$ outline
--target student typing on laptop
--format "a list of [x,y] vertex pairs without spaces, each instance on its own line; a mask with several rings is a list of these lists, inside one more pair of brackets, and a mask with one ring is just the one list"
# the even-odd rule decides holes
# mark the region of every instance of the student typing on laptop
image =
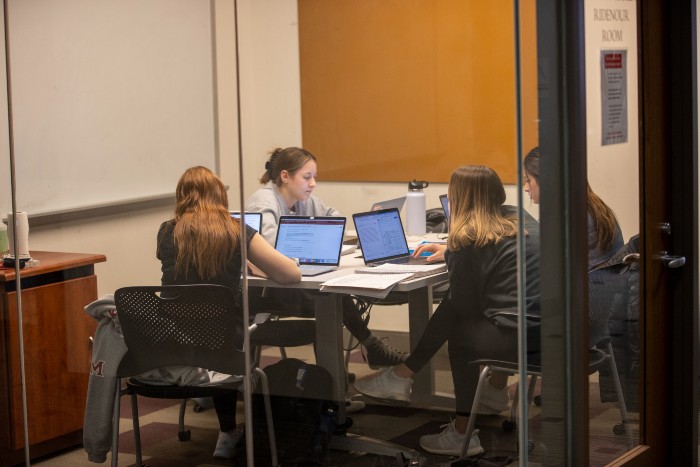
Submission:
[[[447,341],[455,394],[457,416],[441,433],[422,436],[419,445],[428,452],[446,455],[460,455],[479,374],[479,366],[466,364],[478,358],[512,360],[518,356],[517,334],[515,328],[504,323],[497,325],[494,314],[500,311],[511,312],[518,309],[518,269],[517,246],[519,233],[516,208],[505,205],[505,190],[496,172],[485,166],[462,166],[452,173],[448,189],[450,204],[450,227],[447,245],[431,244],[420,245],[413,253],[416,257],[426,250],[434,253],[429,259],[444,257],[447,261],[450,290],[431,317],[420,340],[404,363],[355,382],[354,386],[359,392],[372,397],[409,402],[414,376]],[[539,224],[524,212],[524,264],[527,280],[523,291],[528,313],[539,314],[539,253],[540,249]],[[498,413],[508,408],[508,393],[501,384],[495,384],[494,372],[481,399],[480,412]],[[528,328],[528,353],[538,351],[539,339],[538,328]],[[475,429],[469,442],[467,456],[479,455],[483,450]]]
[[[317,163],[315,156],[301,148],[290,147],[283,149],[275,149],[265,165],[265,171],[260,180],[264,186],[256,191],[247,201],[246,210],[262,213],[263,221],[260,233],[270,244],[274,246],[281,216],[342,216],[337,210],[327,206],[318,198],[311,194],[316,186]],[[366,348],[368,365],[373,368],[395,365],[402,362],[406,357],[372,334],[350,296],[343,298],[344,324],[350,333]],[[313,316],[314,312],[313,300],[304,291],[296,289],[273,289],[268,291],[271,297],[251,297],[251,308],[279,307],[279,311],[302,316]]]
[[[249,261],[275,281],[291,284],[299,282],[301,276],[293,261],[279,253],[263,240],[252,228],[242,225],[240,221],[231,219],[228,209],[228,198],[223,182],[206,167],[197,166],[186,170],[178,182],[176,189],[176,206],[173,218],[161,224],[157,236],[156,256],[161,261],[162,285],[209,283],[221,285],[237,289],[241,274],[241,253],[242,231],[245,227]],[[215,458],[231,459],[235,458],[235,448],[244,433],[236,428],[236,395],[228,393],[213,398],[220,430],[214,453]],[[172,366],[149,372],[149,379],[171,384],[202,384],[221,380],[222,374],[198,368]]]

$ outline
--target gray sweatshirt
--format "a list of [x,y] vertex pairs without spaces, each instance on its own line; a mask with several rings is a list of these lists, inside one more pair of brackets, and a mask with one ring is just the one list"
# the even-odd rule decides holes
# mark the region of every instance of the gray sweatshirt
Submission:
[[296,202],[291,210],[288,208],[284,199],[276,186],[273,182],[269,182],[264,187],[259,189],[248,199],[245,209],[252,212],[258,212],[262,213],[262,224],[260,233],[268,243],[274,246],[275,244],[280,215],[319,216],[342,216],[338,211],[325,205],[320,199],[314,196],[310,196],[308,200]]
[[126,350],[118,318],[116,312],[113,295],[104,296],[85,307],[85,312],[99,323],[94,338],[83,431],[83,439],[84,447],[88,454],[88,459],[92,462],[101,463],[105,462],[107,452],[111,449],[114,400],[117,388],[117,370]]

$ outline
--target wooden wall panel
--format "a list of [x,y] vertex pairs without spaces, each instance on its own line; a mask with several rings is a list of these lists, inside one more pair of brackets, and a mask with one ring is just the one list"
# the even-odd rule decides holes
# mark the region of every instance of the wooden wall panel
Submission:
[[[516,155],[514,20],[511,0],[357,0],[349,1],[299,0],[299,20],[303,146],[319,157],[319,177],[325,180],[348,181],[407,181],[414,178],[445,183],[454,167],[465,164],[485,164],[497,170],[506,183],[515,183]],[[533,1],[523,2],[522,29],[524,152],[537,143],[537,75]]]

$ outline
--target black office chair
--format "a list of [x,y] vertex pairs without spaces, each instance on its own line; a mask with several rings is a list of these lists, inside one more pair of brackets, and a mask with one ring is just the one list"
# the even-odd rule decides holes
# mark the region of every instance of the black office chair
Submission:
[[[142,464],[137,396],[172,399],[183,399],[179,422],[179,439],[183,441],[190,438],[190,432],[184,428],[184,399],[200,397],[209,397],[235,391],[242,386],[242,382],[216,386],[195,386],[153,385],[138,381],[135,377],[149,370],[170,365],[200,367],[231,375],[243,375],[245,371],[245,355],[243,351],[243,322],[241,314],[235,304],[235,293],[224,286],[204,284],[198,285],[150,286],[124,287],[114,292],[117,314],[127,350],[118,369],[117,377],[126,379],[124,389],[118,381],[114,404],[112,455],[112,465],[116,466],[118,462],[119,418],[120,397],[129,394],[131,398],[137,466]],[[277,456],[269,400],[269,391],[264,373],[259,368],[254,368],[255,373],[262,383],[267,414],[272,459],[276,466]],[[253,336],[257,327],[255,322],[250,328]]]

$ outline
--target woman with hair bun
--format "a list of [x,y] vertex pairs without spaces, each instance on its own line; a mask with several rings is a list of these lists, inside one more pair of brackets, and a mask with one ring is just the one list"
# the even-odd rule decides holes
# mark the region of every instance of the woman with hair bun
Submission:
[[[327,206],[318,198],[312,194],[316,186],[317,166],[316,157],[307,150],[296,147],[274,149],[265,165],[265,171],[259,180],[264,186],[253,194],[246,203],[246,210],[262,213],[261,235],[274,246],[280,216],[285,215],[314,216],[343,216],[336,209]],[[401,363],[406,357],[372,334],[350,296],[343,298],[344,323],[349,332],[364,346],[367,352],[366,359],[371,368],[391,366]],[[300,290],[275,289],[272,293],[275,302],[285,311],[295,315],[313,316],[313,300]]]

